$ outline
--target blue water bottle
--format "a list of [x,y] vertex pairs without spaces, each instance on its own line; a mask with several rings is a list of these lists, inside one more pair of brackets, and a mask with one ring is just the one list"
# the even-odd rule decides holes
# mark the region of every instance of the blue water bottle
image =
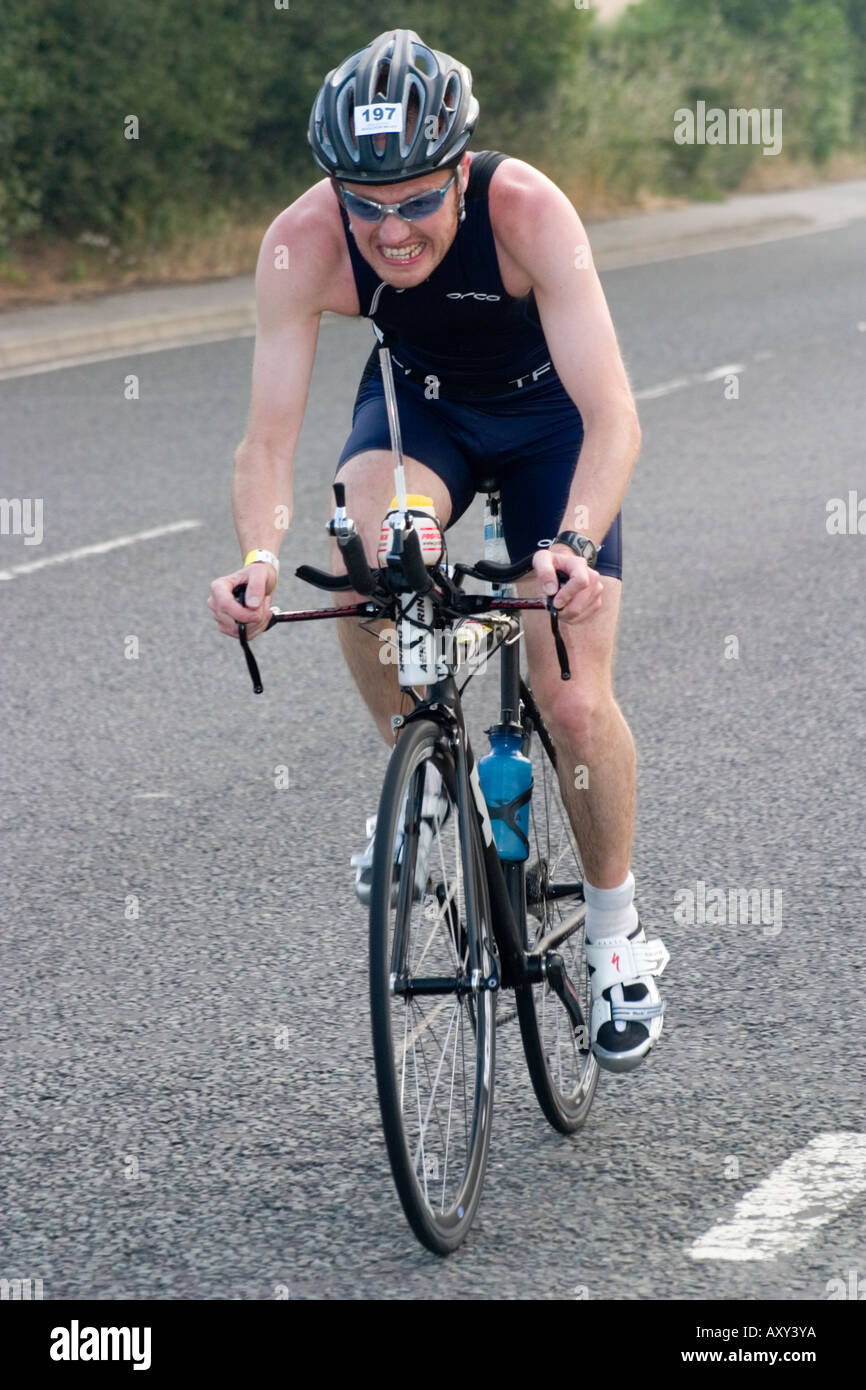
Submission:
[[498,728],[489,730],[491,750],[478,764],[480,784],[490,813],[496,848],[501,859],[512,861],[523,861],[528,857],[529,809],[533,781],[531,760],[521,753],[522,735]]

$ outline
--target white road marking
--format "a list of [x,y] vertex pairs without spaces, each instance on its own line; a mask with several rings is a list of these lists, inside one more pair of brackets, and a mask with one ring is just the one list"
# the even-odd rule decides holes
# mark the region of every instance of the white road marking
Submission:
[[662,384],[635,392],[635,400],[652,399],[666,395],[689,385],[692,381],[692,377],[682,377]]
[[714,381],[731,374],[740,374],[746,370],[746,365],[741,363],[730,363],[714,368],[707,372],[680,377],[634,393],[636,400],[654,399],[662,397],[689,386]]
[[723,365],[703,374],[699,379],[705,382],[716,380],[728,375],[742,373],[746,369],[744,364],[733,363]]
[[837,1218],[843,1211],[866,1194],[866,1135],[849,1132],[819,1134],[804,1148],[790,1156],[753,1190],[740,1200],[731,1219],[712,1228],[689,1248],[691,1258],[746,1261],[770,1260],[805,1247],[820,1227]]
[[147,540],[196,528],[204,524],[197,520],[185,520],[107,541],[48,556],[0,571],[0,581],[6,581],[50,566],[109,552],[113,550]]

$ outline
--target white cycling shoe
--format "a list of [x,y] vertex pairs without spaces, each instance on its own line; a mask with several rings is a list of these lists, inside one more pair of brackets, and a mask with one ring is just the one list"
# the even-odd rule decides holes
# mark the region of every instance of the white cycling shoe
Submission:
[[647,940],[640,922],[631,936],[605,938],[585,945],[591,988],[591,1049],[601,1068],[616,1072],[627,1072],[638,1066],[662,1033],[664,1007],[654,977],[661,975],[670,957],[661,939]]
[[[414,900],[418,901],[423,897],[427,885],[429,856],[435,832],[448,818],[450,811],[450,801],[443,787],[441,775],[435,765],[428,763],[426,773],[415,871]],[[372,892],[372,871],[377,817],[367,818],[366,829],[368,844],[364,850],[351,856],[350,863],[356,870],[355,891],[360,903],[369,906]],[[404,836],[405,804],[404,800],[397,833],[392,882],[391,907],[396,906],[399,886],[400,868]]]

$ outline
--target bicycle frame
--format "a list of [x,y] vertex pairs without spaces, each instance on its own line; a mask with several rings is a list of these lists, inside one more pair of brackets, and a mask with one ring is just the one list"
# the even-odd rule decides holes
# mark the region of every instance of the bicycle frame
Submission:
[[[485,987],[492,988],[526,982],[528,976],[523,946],[522,903],[516,915],[501,861],[496,849],[491,819],[481,788],[475,757],[468,739],[455,676],[451,673],[429,688],[428,698],[418,702],[412,711],[394,723],[399,728],[419,719],[431,719],[441,727],[455,760],[458,810],[464,864],[473,863],[469,835],[479,833],[491,899],[492,925],[500,956],[502,980],[485,981]],[[475,901],[476,885],[468,880],[463,886],[476,921],[480,916],[480,905]],[[504,652],[517,658],[517,652],[506,645]],[[505,619],[510,628],[516,626],[513,621]],[[470,807],[474,816],[466,815]]]
[[[502,860],[498,854],[488,808],[482,791],[474,753],[468,738],[455,676],[452,672],[429,688],[428,698],[418,701],[410,713],[395,720],[395,730],[421,718],[438,723],[451,748],[455,762],[461,847],[464,863],[473,863],[469,835],[479,834],[489,890],[493,933],[499,951],[501,978],[481,978],[480,988],[523,988],[548,980],[570,1014],[576,1029],[586,1025],[581,1003],[566,973],[563,960],[554,950],[527,952],[526,944],[525,862]],[[519,624],[516,619],[494,613],[486,615],[493,627],[487,652],[501,650],[501,723],[529,737],[520,713],[531,703],[530,718],[535,705],[520,678]],[[467,881],[463,887],[475,920],[480,920],[480,906],[475,899],[476,884]]]

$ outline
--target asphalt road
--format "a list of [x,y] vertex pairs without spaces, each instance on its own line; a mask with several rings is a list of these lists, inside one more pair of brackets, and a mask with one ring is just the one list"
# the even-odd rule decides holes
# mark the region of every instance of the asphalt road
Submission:
[[[665,1039],[631,1078],[603,1077],[587,1129],[571,1141],[554,1134],[535,1107],[513,1029],[501,1032],[491,1163],[478,1224],[461,1252],[444,1262],[418,1248],[398,1207],[380,1134],[366,999],[365,917],[354,901],[348,860],[375,805],[385,760],[341,664],[332,624],[279,628],[256,643],[266,693],[255,699],[237,645],[218,635],[205,605],[209,580],[237,563],[228,499],[229,458],[244,425],[252,344],[244,340],[111,361],[2,383],[4,496],[44,498],[44,543],[0,537],[0,569],[187,519],[199,527],[2,580],[3,973],[0,994],[3,1207],[0,1276],[42,1278],[46,1298],[272,1299],[290,1298],[825,1299],[828,1281],[866,1270],[863,1195],[776,1259],[693,1259],[689,1248],[778,1166],[821,1133],[864,1133],[863,949],[866,536],[827,534],[828,499],[864,494],[866,312],[861,226],[835,231],[607,273],[605,284],[641,410],[645,444],[626,503],[624,612],[619,645],[618,694],[639,746],[640,798],[635,870],[642,918],[669,946]],[[326,322],[298,460],[297,523],[284,548],[283,608],[309,603],[288,569],[327,555],[321,517],[371,331],[366,323]],[[675,908],[697,884],[780,893],[776,923],[685,924]],[[452,533],[451,555],[480,553],[477,512]],[[722,366],[738,367],[738,398],[728,400]],[[124,399],[127,374],[139,375],[140,399]]]

